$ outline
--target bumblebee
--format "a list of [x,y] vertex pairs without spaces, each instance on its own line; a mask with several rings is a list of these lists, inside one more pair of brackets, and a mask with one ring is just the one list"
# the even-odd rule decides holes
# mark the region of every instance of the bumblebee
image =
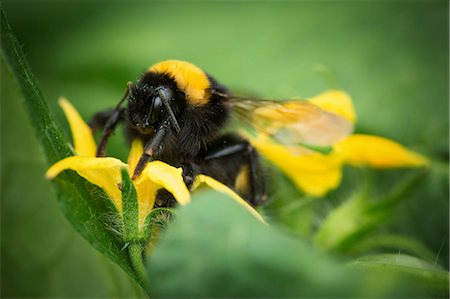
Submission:
[[[148,162],[154,160],[160,160],[177,167],[182,167],[184,181],[189,188],[199,173],[212,177],[232,188],[253,206],[263,203],[267,199],[266,185],[258,153],[247,140],[234,133],[223,133],[224,128],[232,116],[245,120],[257,130],[287,145],[302,142],[315,144],[320,143],[329,143],[352,129],[346,121],[307,102],[298,100],[281,102],[277,101],[234,97],[227,89],[208,74],[193,64],[184,61],[168,60],[153,65],[140,76],[136,83],[128,82],[126,92],[115,108],[95,114],[90,121],[92,131],[103,129],[96,156],[104,156],[108,139],[120,122],[125,122],[125,133],[129,141],[139,137],[144,142],[144,150],[132,178],[138,177]],[[157,195],[156,206],[172,206],[175,202],[168,192],[162,190]],[[129,102],[125,108],[121,107],[125,101]]]

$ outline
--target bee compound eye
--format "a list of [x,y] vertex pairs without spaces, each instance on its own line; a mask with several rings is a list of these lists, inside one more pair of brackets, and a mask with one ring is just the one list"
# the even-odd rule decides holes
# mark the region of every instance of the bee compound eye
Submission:
[[153,104],[154,110],[158,110],[162,108],[163,104],[161,98],[158,96],[156,96],[153,101]]
[[155,90],[159,96],[163,99],[167,101],[169,101],[173,99],[173,92],[171,88],[167,86],[159,86],[161,87],[157,87]]

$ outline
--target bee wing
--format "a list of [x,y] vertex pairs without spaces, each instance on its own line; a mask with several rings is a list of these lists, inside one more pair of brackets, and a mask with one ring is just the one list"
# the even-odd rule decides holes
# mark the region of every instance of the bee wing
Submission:
[[342,139],[351,133],[353,129],[353,124],[344,118],[332,113],[323,110],[317,106],[305,100],[291,100],[287,101],[261,100],[245,98],[232,97],[228,97],[227,101],[232,109],[234,115],[237,119],[250,124],[256,131],[266,134],[279,143],[290,146],[297,145],[307,145],[323,147],[329,146]]

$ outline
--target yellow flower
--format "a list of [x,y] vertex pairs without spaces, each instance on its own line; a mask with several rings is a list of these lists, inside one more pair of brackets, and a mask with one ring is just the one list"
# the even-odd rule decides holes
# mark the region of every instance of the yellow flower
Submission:
[[[339,185],[342,178],[342,167],[346,164],[354,166],[361,166],[366,165],[376,168],[419,167],[428,165],[428,160],[424,157],[405,148],[396,142],[382,137],[360,134],[352,134],[334,144],[331,153],[325,154],[311,151],[300,146],[289,147],[276,143],[266,136],[260,135],[255,138],[251,138],[252,143],[264,157],[278,167],[302,190],[306,193],[313,196],[322,196]],[[324,110],[342,117],[353,123],[357,120],[350,96],[342,91],[333,90],[325,92],[308,100]]]
[[[107,194],[117,209],[122,216],[122,194],[119,186],[122,180],[121,170],[125,168],[132,174],[143,151],[143,145],[140,139],[133,140],[127,163],[124,163],[118,159],[110,157],[95,157],[96,145],[93,135],[89,127],[83,120],[73,106],[66,99],[62,98],[58,101],[69,122],[73,137],[75,151],[77,155],[66,158],[52,165],[46,172],[46,177],[50,179],[55,177],[64,170],[70,169],[75,171],[81,176],[93,184],[102,188]],[[163,188],[170,192],[180,205],[187,205],[191,200],[190,193],[182,179],[182,168],[177,168],[160,161],[154,161],[147,164],[141,175],[132,182],[136,190],[138,202],[138,225],[140,232],[143,228],[146,218],[153,208],[157,191]],[[261,216],[248,204],[229,188],[221,183],[201,174],[193,185],[197,187],[202,183],[221,192],[227,193],[236,201],[252,213],[255,217],[264,222]]]

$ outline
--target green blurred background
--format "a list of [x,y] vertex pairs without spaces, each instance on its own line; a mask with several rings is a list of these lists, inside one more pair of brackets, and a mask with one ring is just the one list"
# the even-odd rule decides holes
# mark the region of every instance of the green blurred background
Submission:
[[[122,94],[127,80],[135,80],[142,71],[155,62],[171,58],[193,62],[231,88],[268,98],[310,97],[328,88],[340,88],[352,95],[359,117],[357,131],[392,138],[433,159],[430,173],[410,199],[397,207],[385,229],[411,236],[423,242],[437,257],[436,261],[448,269],[448,129],[449,125],[448,82],[448,5],[447,1],[401,2],[230,2],[147,2],[3,1],[2,6],[24,50],[52,110],[66,129],[66,123],[56,101],[59,96],[66,95],[86,119],[95,112],[114,105]],[[2,59],[1,120],[2,223],[1,248],[1,270],[2,297],[124,297],[141,296],[141,291],[120,269],[98,253],[74,231],[59,209],[50,185],[43,177],[46,167],[21,103],[17,88]],[[123,158],[127,152],[118,133],[111,143],[110,152]]]

